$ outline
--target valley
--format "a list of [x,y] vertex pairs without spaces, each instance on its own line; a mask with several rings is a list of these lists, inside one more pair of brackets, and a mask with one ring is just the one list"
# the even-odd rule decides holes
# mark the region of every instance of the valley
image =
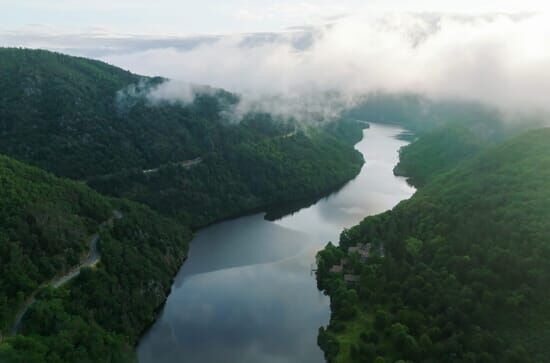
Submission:
[[162,77],[142,76],[100,61],[43,50],[0,47],[0,353],[0,363],[129,362],[151,363],[200,362],[361,363],[434,362],[511,363],[548,362],[550,329],[547,282],[550,277],[548,224],[550,207],[550,134],[544,112],[514,113],[468,98],[431,98],[423,93],[371,91],[346,98],[346,92],[328,91],[303,100],[307,109],[296,113],[285,97],[272,97],[270,105],[250,105],[250,96],[208,86],[182,85]]
[[317,290],[311,270],[315,263],[315,254],[328,241],[337,241],[341,230],[352,226],[364,216],[385,211],[412,194],[414,190],[407,186],[403,178],[393,176],[392,169],[397,162],[398,149],[406,143],[395,139],[403,130],[397,127],[372,124],[363,133],[363,138],[355,147],[365,157],[365,165],[357,176],[340,189],[313,204],[296,212],[273,221],[265,221],[263,213],[215,224],[199,231],[191,244],[188,259],[176,276],[170,293],[157,321],[141,340],[138,346],[139,362],[179,362],[182,355],[191,361],[213,363],[225,360],[247,363],[275,360],[283,362],[320,362],[323,356],[316,343],[318,329],[329,322],[329,300]]

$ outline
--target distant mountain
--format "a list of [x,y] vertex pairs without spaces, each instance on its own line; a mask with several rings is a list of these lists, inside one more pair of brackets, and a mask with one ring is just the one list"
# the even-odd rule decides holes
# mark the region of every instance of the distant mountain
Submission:
[[479,103],[450,99],[434,100],[422,95],[413,93],[394,93],[375,92],[363,96],[356,100],[356,105],[345,112],[345,117],[361,119],[372,122],[399,124],[412,131],[419,133],[449,124],[459,124],[464,127],[470,127],[475,131],[489,137],[491,133],[502,132],[502,115],[499,110]]
[[45,44],[44,48],[68,54],[98,59],[113,56],[134,54],[142,52],[169,49],[174,49],[178,51],[190,51],[198,47],[226,41],[235,42],[241,47],[264,47],[273,44],[292,46],[297,52],[309,49],[314,43],[317,36],[324,29],[315,27],[296,27],[280,33],[274,32],[222,35],[209,35],[173,36],[164,37],[160,36],[120,35],[103,34],[99,33],[63,34],[50,35],[45,33],[44,29],[39,25],[35,27],[31,26],[27,27],[27,31],[18,30],[17,32],[0,32],[0,41],[5,44],[29,47],[36,43]]
[[[318,282],[331,295],[332,319],[328,330],[320,330],[319,341],[330,362],[402,361],[549,362],[547,343],[550,338],[550,298],[546,284],[550,276],[550,157],[550,129],[541,129],[529,132],[465,158],[453,167],[429,174],[426,183],[411,199],[401,203],[391,211],[368,218],[341,235],[340,247],[328,246],[320,255]],[[331,266],[340,264],[343,257],[349,258],[343,272],[358,279],[357,283],[345,283],[341,275],[329,272]],[[357,256],[348,256],[348,247],[369,242],[370,253],[365,262]],[[436,138],[428,138],[421,148],[442,142]]]

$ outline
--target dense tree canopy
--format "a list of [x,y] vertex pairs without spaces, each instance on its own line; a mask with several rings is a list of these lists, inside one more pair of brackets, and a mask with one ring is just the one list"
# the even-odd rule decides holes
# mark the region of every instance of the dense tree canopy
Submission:
[[[0,82],[7,85],[0,90],[0,152],[41,167],[58,175],[85,181],[104,194],[133,199],[186,223],[198,226],[248,211],[301,198],[310,198],[334,189],[358,173],[362,162],[361,156],[351,146],[361,138],[361,123],[345,122],[312,129],[292,120],[278,120],[267,114],[246,114],[239,123],[226,117],[238,101],[238,96],[222,90],[209,89],[205,92],[198,92],[192,103],[151,101],[147,92],[166,80],[138,76],[101,62],[38,50],[0,48]],[[182,167],[181,162],[201,157],[201,164],[193,168]],[[159,172],[144,173],[145,169]]]
[[[319,254],[318,284],[330,294],[333,314],[329,328],[320,330],[319,341],[328,359],[335,362],[394,362],[398,360],[420,362],[548,362],[547,343],[549,339],[550,313],[548,290],[545,285],[550,277],[550,237],[548,233],[550,214],[550,128],[531,132],[503,143],[462,162],[452,170],[435,175],[409,200],[401,203],[391,211],[365,219],[357,226],[342,233],[339,247],[329,246]],[[356,285],[344,283],[342,277],[327,271],[331,266],[339,263],[347,248],[365,242],[372,243],[372,252],[365,264],[353,258],[345,265],[344,272],[358,274],[361,280]]]
[[88,252],[88,238],[97,230],[100,223],[108,219],[112,212],[112,207],[107,200],[83,185],[58,179],[51,175],[0,155],[0,330],[6,332],[11,322],[14,312],[31,293],[47,280],[77,264],[83,255]]
[[[343,121],[313,129],[292,120],[280,120],[266,114],[247,114],[237,124],[225,117],[239,98],[220,89],[199,93],[191,103],[152,101],[147,97],[148,91],[162,83],[164,79],[138,76],[101,62],[44,51],[0,48],[0,144],[0,153],[45,169],[56,176],[1,155],[0,165],[0,362],[127,362],[135,359],[132,347],[141,333],[154,319],[169,290],[172,278],[184,260],[191,235],[188,226],[198,227],[225,218],[286,202],[310,198],[334,189],[358,173],[363,161],[352,145],[361,139],[362,123]],[[90,252],[90,236],[99,232],[100,263],[92,268],[84,268],[78,276],[62,287],[52,288],[48,282],[78,265]],[[30,303],[17,335],[9,334],[17,313]],[[161,215],[128,199],[145,203],[173,219]],[[127,199],[113,199],[100,195],[86,183],[108,195]],[[121,211],[124,218],[112,220],[113,210]],[[76,178],[79,182],[60,179],[60,177]]]
[[[128,361],[134,358],[131,347],[137,336],[154,320],[156,309],[163,303],[171,284],[171,279],[183,261],[191,235],[188,229],[159,215],[147,208],[130,202],[106,198],[82,184],[57,178],[50,174],[2,156],[0,160],[0,324],[0,336],[8,336],[13,326],[16,313],[22,308],[24,301],[37,292],[35,302],[23,319],[21,335],[0,340],[0,362],[45,362]],[[89,236],[100,231],[99,249],[101,256],[101,263],[95,269],[86,269],[68,285],[55,289],[46,284],[54,277],[61,275],[78,264],[90,251]],[[112,216],[114,209],[122,213],[122,219],[116,219],[111,227],[100,225]]]
[[0,90],[0,152],[51,171],[60,176],[82,179],[92,176],[106,174],[125,168],[137,167],[147,169],[172,161],[191,159],[206,151],[221,147],[220,143],[232,141],[228,134],[233,127],[222,121],[219,112],[237,101],[237,96],[221,90],[217,90],[199,95],[194,102],[188,105],[166,102],[151,102],[147,96],[148,90],[163,82],[163,79],[139,76],[102,62],[39,50],[0,48],[0,81],[3,86]]
[[[203,157],[202,162],[191,168],[184,168],[178,165],[167,165],[152,173],[144,173],[140,170],[128,170],[117,174],[89,180],[90,185],[102,193],[132,199],[146,204],[157,210],[196,226],[207,224],[220,219],[234,216],[246,211],[254,210],[292,201],[301,198],[305,199],[318,196],[340,186],[359,172],[362,162],[361,155],[351,148],[351,142],[343,141],[327,131],[310,129],[307,133],[300,131],[287,137],[266,137],[251,141],[241,142],[228,147],[225,153],[211,153]],[[347,128],[352,129],[355,135],[361,135],[359,124],[350,123]]]
[[404,147],[400,150],[400,160],[394,171],[395,175],[407,176],[409,183],[417,187],[421,187],[434,176],[442,171],[450,169],[455,166],[461,161],[470,157],[476,154],[482,149],[495,143],[494,139],[483,138],[477,135],[469,129],[461,125],[447,125],[425,133],[416,141]]

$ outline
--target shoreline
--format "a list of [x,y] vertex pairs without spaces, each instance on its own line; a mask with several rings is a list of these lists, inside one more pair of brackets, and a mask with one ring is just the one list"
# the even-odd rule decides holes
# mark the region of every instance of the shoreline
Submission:
[[[189,245],[192,243],[195,233],[203,229],[217,224],[260,213],[265,213],[264,219],[270,221],[274,221],[288,215],[291,215],[304,208],[306,208],[319,201],[329,197],[343,188],[358,176],[366,162],[362,154],[362,162],[350,178],[345,181],[318,193],[314,193],[310,196],[284,202],[274,203],[267,203],[257,207],[224,217],[202,225],[189,227],[193,234]],[[138,335],[136,341],[132,343],[135,351],[142,339],[156,322],[169,297],[172,292],[173,284],[177,275],[188,258],[187,252],[186,255],[178,269],[172,277],[170,281],[170,287],[166,292],[166,296],[161,304],[155,310],[155,317]],[[283,209],[292,204],[291,211],[282,215],[276,214],[277,218],[272,219],[268,216],[275,214],[276,209]],[[355,146],[364,139],[363,132],[360,140],[352,145],[357,152]],[[369,128],[370,124],[365,121],[365,126],[362,131]],[[293,207],[299,205],[301,207]]]

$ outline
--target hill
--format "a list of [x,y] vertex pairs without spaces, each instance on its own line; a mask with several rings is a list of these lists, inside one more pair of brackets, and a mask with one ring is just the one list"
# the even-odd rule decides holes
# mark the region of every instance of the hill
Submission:
[[[548,233],[550,213],[550,135],[549,128],[523,134],[459,163],[455,168],[435,175],[409,200],[401,203],[391,211],[365,219],[357,226],[342,233],[339,247],[329,246],[319,254],[318,282],[331,296],[332,319],[327,330],[321,329],[318,340],[330,362],[355,362],[366,361],[391,362],[398,360],[421,362],[547,362],[549,356],[546,343],[550,337],[550,302],[545,282],[550,276],[550,242]],[[355,253],[344,266],[344,273],[356,277],[359,281],[346,284],[340,274],[329,273],[329,268],[340,263],[348,247],[369,243],[369,256],[364,262]]]
[[468,128],[461,125],[452,124],[444,126],[422,133],[420,137],[400,150],[400,158],[399,162],[393,170],[396,175],[408,177],[408,182],[417,187],[421,187],[437,174],[454,167],[461,161],[475,155],[482,150],[492,145],[496,144],[497,141],[495,137],[489,138],[479,136],[474,132]]
[[[351,147],[351,143],[345,142],[323,130],[310,129],[307,133],[301,131],[288,137],[263,138],[252,142],[241,142],[228,147],[225,153],[214,153],[206,155],[199,164],[188,169],[177,164],[163,165],[158,171],[145,173],[141,170],[128,170],[108,176],[89,179],[89,185],[104,194],[136,200],[194,227],[205,225],[217,220],[236,216],[245,211],[256,211],[291,202],[319,197],[341,186],[358,173],[363,161],[361,156]],[[359,126],[353,124],[354,131],[361,135]]]
[[[191,235],[189,230],[159,215],[147,208],[130,202],[105,198],[85,185],[60,178],[0,155],[0,319],[0,362],[39,362],[130,361],[134,359],[132,345],[140,334],[155,318],[157,308],[162,304],[171,285],[171,279],[183,261]],[[90,239],[95,233],[99,236],[98,245],[99,263],[92,267],[84,267],[77,276],[64,283],[54,284],[62,275],[72,276],[69,272],[91,257]],[[25,334],[12,336],[16,317],[27,305],[29,308],[16,332]]]
[[[221,219],[328,192],[346,182],[358,172],[364,160],[351,146],[361,138],[362,124],[344,121],[317,128],[306,127],[292,120],[282,121],[265,114],[248,114],[237,124],[228,122],[224,115],[239,98],[223,90],[213,90],[197,95],[192,103],[151,102],[146,94],[166,80],[138,76],[103,63],[40,50],[0,49],[0,80],[8,86],[0,89],[0,150],[10,157],[0,156],[0,218],[0,362],[127,362],[135,359],[132,347],[141,333],[156,318],[156,310],[164,301],[174,276],[184,259],[191,234],[187,226],[197,227]],[[123,199],[108,198],[89,188],[86,183],[106,194],[144,202],[166,215],[178,217],[179,224],[142,205]],[[50,174],[33,166],[38,166],[58,175]],[[35,165],[29,167],[14,158]],[[71,182],[58,176],[78,179]]]
[[197,227],[246,212],[267,208],[273,204],[315,197],[333,190],[358,174],[363,161],[361,155],[351,147],[361,138],[361,124],[351,122],[314,128],[307,127],[294,120],[279,120],[267,114],[248,114],[238,123],[228,121],[225,116],[238,101],[239,97],[226,91],[210,89],[206,92],[199,92],[191,103],[160,101],[151,102],[147,92],[163,83],[164,79],[139,76],[101,62],[38,50],[0,48],[0,82],[10,86],[0,89],[0,153],[48,170],[58,175],[84,181],[104,194],[128,198],[145,203],[160,212]]
[[451,124],[457,123],[464,126],[477,127],[476,133],[488,135],[502,128],[501,123],[503,116],[499,110],[479,103],[450,99],[431,99],[423,95],[412,93],[401,93],[393,94],[381,92],[375,92],[364,96],[357,100],[355,106],[345,112],[345,116],[348,117],[372,122],[398,124],[418,134]]
[[[222,131],[218,114],[222,102],[235,102],[237,97],[221,90],[213,94],[199,96],[189,108],[167,103],[157,108],[147,100],[147,90],[164,81],[159,78],[142,77],[101,62],[42,50],[0,48],[0,81],[4,85],[0,91],[0,152],[51,171],[60,176],[82,179],[91,176],[106,174],[122,168],[139,167],[146,169],[172,161],[190,160],[209,148],[209,144],[219,139]],[[125,100],[120,100],[126,90],[134,90],[135,97],[129,91]],[[141,94],[135,90],[141,87]]]

